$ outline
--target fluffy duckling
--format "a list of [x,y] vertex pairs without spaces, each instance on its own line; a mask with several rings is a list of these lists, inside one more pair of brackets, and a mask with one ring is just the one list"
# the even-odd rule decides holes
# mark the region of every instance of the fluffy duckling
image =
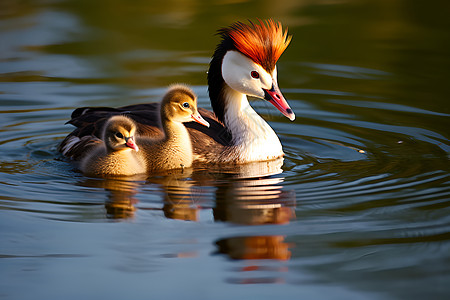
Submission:
[[135,136],[136,130],[136,125],[131,119],[122,115],[113,116],[105,123],[102,136],[102,142],[95,146],[81,161],[80,169],[84,174],[97,176],[104,175],[131,175],[160,170],[178,169],[191,166],[193,161],[193,151],[189,134],[182,122],[195,121],[209,128],[209,123],[202,118],[197,109],[197,98],[191,89],[183,85],[175,85],[170,88],[163,98],[160,107],[160,116],[164,135],[157,139]]
[[161,103],[160,110],[161,120],[164,136],[158,139],[142,138],[137,137],[137,142],[140,146],[142,150],[138,155],[146,161],[147,172],[159,170],[177,169],[191,166],[193,161],[193,150],[191,140],[186,127],[181,123],[186,122],[195,121],[209,128],[209,123],[202,118],[197,109],[197,97],[191,89],[183,85],[174,85],[169,88]]
[[97,176],[102,175],[132,175],[146,173],[145,162],[137,153],[140,150],[135,141],[136,124],[130,119],[122,115],[117,115],[109,118],[103,127],[102,142],[98,143],[93,149],[89,151],[85,157],[81,160],[80,169],[84,174]]

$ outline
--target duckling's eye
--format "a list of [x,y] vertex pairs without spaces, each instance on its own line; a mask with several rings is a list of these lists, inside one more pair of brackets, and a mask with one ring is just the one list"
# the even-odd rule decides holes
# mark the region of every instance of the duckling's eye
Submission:
[[185,102],[181,105],[185,108],[189,108],[190,107],[189,103]]
[[117,138],[123,139],[125,137],[121,134],[123,133],[118,132],[115,134]]
[[258,72],[256,71],[252,71],[251,73],[251,77],[255,79],[258,79],[260,76]]

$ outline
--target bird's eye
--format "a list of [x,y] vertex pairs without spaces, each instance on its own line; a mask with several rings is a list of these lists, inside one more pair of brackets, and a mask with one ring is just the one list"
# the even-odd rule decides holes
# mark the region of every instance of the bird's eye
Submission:
[[185,102],[181,105],[185,108],[189,108],[190,107],[189,103]]
[[121,134],[123,133],[118,132],[115,134],[117,138],[123,139],[125,137]]
[[252,71],[251,73],[251,77],[255,79],[258,79],[260,76],[258,72],[256,71]]

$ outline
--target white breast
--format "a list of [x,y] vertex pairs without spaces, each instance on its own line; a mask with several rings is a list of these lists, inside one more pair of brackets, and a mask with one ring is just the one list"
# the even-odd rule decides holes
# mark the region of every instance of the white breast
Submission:
[[242,94],[231,89],[227,89],[226,98],[227,103],[225,115],[225,124],[232,134],[233,147],[240,162],[259,161],[274,159],[283,156],[282,146],[278,137],[268,123],[255,112],[248,102],[246,95]]

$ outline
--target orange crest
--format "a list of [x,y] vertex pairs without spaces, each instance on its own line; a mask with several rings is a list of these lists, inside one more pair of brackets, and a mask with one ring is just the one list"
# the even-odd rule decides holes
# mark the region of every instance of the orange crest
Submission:
[[258,19],[259,24],[250,23],[249,25],[239,22],[232,25],[227,33],[232,39],[236,48],[242,53],[260,65],[269,72],[273,71],[278,60],[289,44],[292,37],[287,35],[287,29],[284,33],[280,22],[277,23],[270,19],[264,22]]

